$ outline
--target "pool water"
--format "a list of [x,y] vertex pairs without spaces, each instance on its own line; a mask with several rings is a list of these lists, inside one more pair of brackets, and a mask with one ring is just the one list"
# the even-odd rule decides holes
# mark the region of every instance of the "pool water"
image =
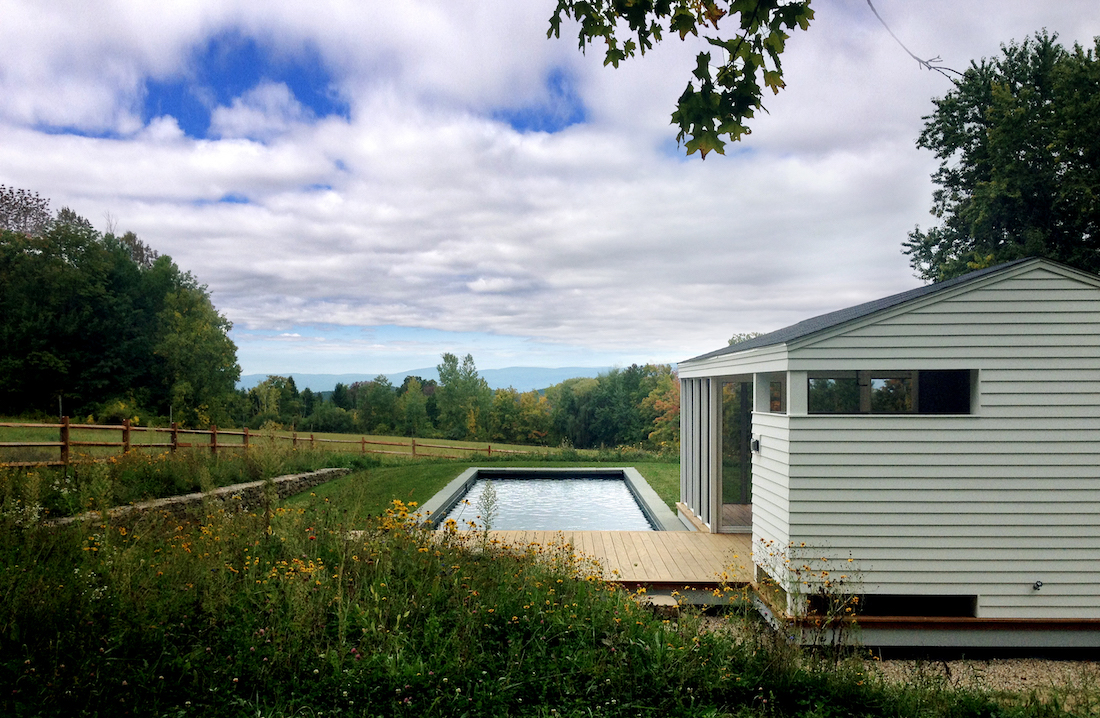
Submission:
[[550,479],[536,478],[518,479],[498,478],[493,480],[479,479],[473,484],[464,498],[446,516],[456,521],[460,530],[470,529],[468,521],[474,521],[480,529],[484,525],[478,518],[479,502],[487,485],[491,483],[496,494],[496,511],[490,526],[494,530],[624,530],[649,531],[654,530],[623,479],[595,478]]

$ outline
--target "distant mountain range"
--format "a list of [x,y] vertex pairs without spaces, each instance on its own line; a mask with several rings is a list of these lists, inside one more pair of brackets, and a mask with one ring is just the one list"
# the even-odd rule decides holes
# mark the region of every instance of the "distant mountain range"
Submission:
[[[522,392],[546,388],[571,378],[582,377],[593,377],[609,371],[612,367],[568,367],[554,368],[532,367],[509,367],[507,368],[478,370],[478,374],[494,389],[511,387]],[[350,385],[356,382],[366,382],[376,378],[378,374],[302,374],[292,373],[298,391],[308,388],[315,392],[333,391],[337,383]],[[408,375],[439,381],[436,367],[429,367],[385,375],[393,385],[400,386]],[[237,388],[250,389],[267,378],[269,374],[251,374],[242,376],[237,384]]]

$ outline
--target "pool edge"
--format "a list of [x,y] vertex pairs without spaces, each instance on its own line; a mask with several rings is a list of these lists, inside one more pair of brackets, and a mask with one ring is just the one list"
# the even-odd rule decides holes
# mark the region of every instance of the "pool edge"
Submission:
[[527,468],[469,467],[428,500],[420,509],[427,523],[436,524],[436,519],[447,515],[454,507],[472,484],[480,478],[490,478],[494,475],[526,474],[530,477],[552,477],[582,471],[588,474],[612,474],[621,476],[646,518],[656,531],[689,531],[648,483],[642,474],[632,467],[533,467]]

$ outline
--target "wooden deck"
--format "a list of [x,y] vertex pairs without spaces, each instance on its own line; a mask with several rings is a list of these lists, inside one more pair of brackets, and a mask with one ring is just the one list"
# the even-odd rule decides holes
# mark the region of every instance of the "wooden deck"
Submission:
[[524,546],[531,544],[571,544],[576,553],[597,560],[605,579],[625,583],[676,587],[716,585],[724,581],[733,585],[748,584],[751,579],[751,537],[747,534],[717,534],[681,531],[492,531],[489,537],[507,545]]

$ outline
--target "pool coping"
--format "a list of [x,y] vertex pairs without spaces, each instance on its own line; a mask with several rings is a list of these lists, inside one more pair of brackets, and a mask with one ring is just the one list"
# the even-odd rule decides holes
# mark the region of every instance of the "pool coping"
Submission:
[[608,475],[622,478],[644,514],[656,531],[691,531],[665,503],[637,470],[632,467],[579,467],[515,468],[469,467],[419,508],[426,517],[426,521],[433,524],[447,515],[474,482],[482,478],[490,479],[496,476],[514,477],[518,474],[530,479],[545,478],[556,478],[580,472],[590,475]]

